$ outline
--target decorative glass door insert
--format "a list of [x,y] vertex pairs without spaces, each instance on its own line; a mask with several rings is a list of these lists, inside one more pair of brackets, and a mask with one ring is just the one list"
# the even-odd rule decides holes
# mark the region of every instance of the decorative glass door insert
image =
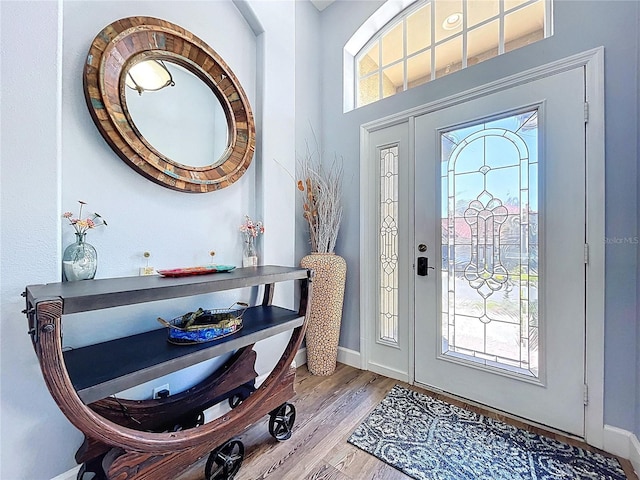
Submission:
[[377,341],[393,345],[398,345],[398,290],[399,286],[398,255],[398,219],[399,215],[398,184],[398,164],[399,148],[397,144],[380,149],[380,208],[379,229],[380,261],[380,317],[378,327]]
[[539,377],[538,350],[538,214],[538,107],[504,117],[440,132],[441,162],[442,299],[441,320],[441,355],[457,360],[534,378]]

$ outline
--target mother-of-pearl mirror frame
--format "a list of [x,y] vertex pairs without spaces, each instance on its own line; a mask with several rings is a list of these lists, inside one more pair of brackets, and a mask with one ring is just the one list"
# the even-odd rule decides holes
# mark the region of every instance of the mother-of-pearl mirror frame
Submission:
[[[149,179],[168,188],[189,193],[201,193],[221,189],[238,180],[246,171],[252,160],[255,148],[255,128],[253,116],[247,97],[238,80],[228,66],[216,52],[203,41],[183,28],[164,20],[151,17],[129,17],[115,21],[103,29],[95,38],[88,53],[83,75],[85,98],[92,117],[99,131],[114,151],[132,168]],[[137,129],[127,109],[124,78],[130,65],[149,59],[165,60],[182,66],[206,83],[219,100],[227,118],[229,144],[220,159],[214,159],[209,166],[195,167],[177,163],[153,148]]]

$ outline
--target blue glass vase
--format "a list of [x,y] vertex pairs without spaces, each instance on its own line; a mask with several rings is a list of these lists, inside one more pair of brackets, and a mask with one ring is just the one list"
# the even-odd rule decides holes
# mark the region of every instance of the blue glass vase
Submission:
[[93,246],[85,241],[86,233],[76,233],[76,239],[75,243],[71,244],[65,249],[62,260],[63,268],[63,280],[68,281],[74,281],[94,279],[97,268],[97,251]]

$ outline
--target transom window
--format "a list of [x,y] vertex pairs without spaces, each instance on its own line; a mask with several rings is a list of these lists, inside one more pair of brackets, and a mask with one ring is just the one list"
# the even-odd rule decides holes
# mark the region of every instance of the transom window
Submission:
[[446,75],[548,37],[551,33],[551,0],[423,0],[405,10],[375,35],[355,57],[356,89],[355,107],[360,107]]

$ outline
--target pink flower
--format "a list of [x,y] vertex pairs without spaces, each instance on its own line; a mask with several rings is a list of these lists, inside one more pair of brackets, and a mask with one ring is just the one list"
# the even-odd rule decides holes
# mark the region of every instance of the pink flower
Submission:
[[90,216],[82,220],[82,207],[87,203],[79,200],[80,207],[79,214],[77,218],[73,218],[73,214],[71,212],[67,212],[63,213],[62,217],[68,219],[70,225],[74,227],[76,234],[84,234],[89,229],[104,225],[105,227],[107,224],[98,213],[94,213]]
[[240,228],[240,232],[244,234],[246,241],[249,237],[256,238],[260,234],[264,233],[264,227],[261,221],[255,222],[247,215],[245,215],[245,221],[241,224]]

